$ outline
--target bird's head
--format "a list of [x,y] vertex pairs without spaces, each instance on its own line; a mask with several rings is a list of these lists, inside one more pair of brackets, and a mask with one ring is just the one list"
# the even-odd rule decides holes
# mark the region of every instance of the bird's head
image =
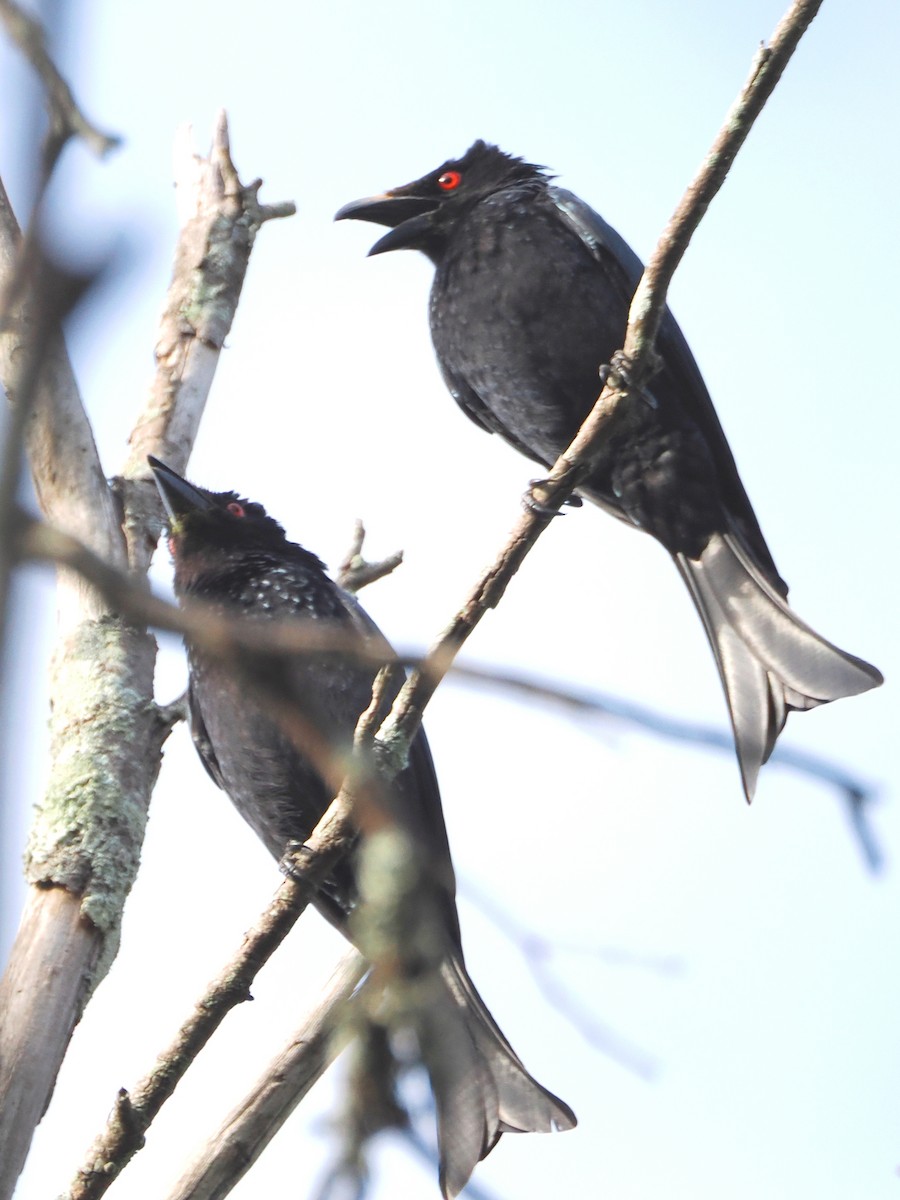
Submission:
[[294,545],[288,542],[283,528],[267,514],[262,505],[242,498],[235,492],[213,492],[194,486],[161,461],[151,456],[148,461],[166,511],[169,534],[168,542],[176,569],[176,585],[218,563],[238,561],[251,554],[283,554]]
[[548,180],[544,168],[507,154],[494,145],[477,140],[461,158],[447,161],[419,179],[381,194],[344,205],[335,215],[335,220],[353,219],[367,221],[391,227],[391,231],[376,242],[369,252],[369,256],[403,248],[420,250],[436,261],[445,245],[449,231],[462,214],[486,197],[516,183]]

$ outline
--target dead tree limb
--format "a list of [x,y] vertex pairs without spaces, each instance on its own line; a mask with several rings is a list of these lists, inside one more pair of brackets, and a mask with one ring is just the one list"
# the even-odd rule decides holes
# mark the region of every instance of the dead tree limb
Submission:
[[262,180],[243,185],[231,158],[226,114],[219,112],[208,158],[193,154],[187,130],[179,136],[176,159],[176,194],[183,223],[155,349],[156,371],[151,391],[130,435],[128,453],[117,486],[122,502],[131,567],[146,570],[161,530],[161,506],[147,466],[147,455],[155,455],[180,473],[184,473],[225,339],[231,328],[256,235],[265,222],[294,214],[295,204],[261,205],[258,196]]
[[341,1019],[341,1011],[365,973],[366,963],[356,951],[350,951],[339,964],[324,990],[315,1010],[292,1036],[284,1050],[271,1062],[252,1089],[224,1120],[220,1127],[185,1171],[169,1195],[168,1200],[214,1200],[246,1174],[283,1124],[342,1049],[337,1027]]
[[[24,1162],[34,1129],[46,1108],[63,1054],[85,1004],[116,953],[122,907],[137,871],[148,805],[170,723],[152,701],[156,641],[76,576],[62,573],[59,594],[60,629],[51,676],[53,703],[50,781],[30,836],[26,872],[31,889],[0,993],[0,1200],[8,1200]],[[84,540],[111,567],[146,571],[159,526],[157,510],[126,493],[117,500],[108,488],[58,329],[49,342],[31,396],[21,395],[21,362],[28,362],[29,331],[40,317],[25,286],[0,337],[0,369],[4,386],[15,404],[30,404],[25,440],[41,508],[55,523]],[[221,116],[209,160],[194,161],[185,186],[192,190],[196,215],[184,234],[190,247],[178,253],[167,312],[189,310],[205,344],[222,341],[231,323],[256,229],[270,216],[287,215],[290,205],[265,211],[257,202],[258,183],[243,189],[228,155],[227,126]],[[167,374],[164,405],[151,398],[156,418],[141,417],[131,444],[185,460],[204,405],[217,355],[207,350],[199,375],[182,356],[183,379]],[[15,272],[20,238],[10,208],[3,204],[0,267]],[[232,239],[242,252],[198,259],[203,227],[209,244]],[[53,949],[58,987],[47,988],[47,956]],[[171,333],[164,319],[163,340]]]

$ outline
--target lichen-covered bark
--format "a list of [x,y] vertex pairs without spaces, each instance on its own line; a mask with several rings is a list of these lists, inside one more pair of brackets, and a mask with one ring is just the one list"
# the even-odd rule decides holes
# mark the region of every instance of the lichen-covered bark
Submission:
[[83,915],[103,934],[115,934],[124,901],[137,871],[150,794],[158,772],[165,730],[152,699],[155,640],[113,616],[85,623],[57,649],[52,670],[53,710],[51,720],[52,775],[32,827],[26,859],[26,877],[34,884],[63,886],[79,896]]
[[114,615],[84,621],[59,642],[52,667],[51,766],[49,782],[31,830],[25,868],[31,887],[0,992],[0,1197],[11,1197],[35,1127],[49,1103],[58,1069],[73,1030],[98,982],[104,977],[118,949],[122,907],[137,874],[150,797],[157,778],[163,742],[169,729],[152,699],[156,647],[154,638]]

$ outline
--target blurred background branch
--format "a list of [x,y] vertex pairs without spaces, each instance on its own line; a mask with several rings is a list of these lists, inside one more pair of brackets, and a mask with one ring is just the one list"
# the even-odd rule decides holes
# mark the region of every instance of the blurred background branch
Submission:
[[[387,656],[383,643],[375,640],[367,649],[354,638],[351,645],[344,631],[320,621],[314,628],[288,621],[255,625],[225,617],[220,612],[196,603],[182,609],[148,592],[144,586],[110,565],[77,540],[14,509],[16,523],[9,546],[15,554],[63,566],[91,583],[112,606],[137,622],[191,639],[195,644],[234,663],[236,669],[296,653],[346,655],[378,666],[387,661],[420,671],[434,665],[419,651],[401,651]],[[733,757],[733,736],[730,730],[686,720],[676,715],[658,712],[634,701],[554,679],[541,679],[515,669],[455,659],[447,668],[451,679],[462,685],[501,690],[531,701],[558,706],[572,715],[594,715],[608,722],[621,722],[653,736]],[[878,794],[878,785],[861,777],[850,766],[779,744],[771,761],[810,777],[836,790],[846,803],[852,827],[869,868],[877,871],[884,860],[875,835],[867,820],[867,810]],[[369,563],[362,558],[359,530],[341,567],[339,579],[354,591],[393,571],[403,556],[395,553],[381,562]]]

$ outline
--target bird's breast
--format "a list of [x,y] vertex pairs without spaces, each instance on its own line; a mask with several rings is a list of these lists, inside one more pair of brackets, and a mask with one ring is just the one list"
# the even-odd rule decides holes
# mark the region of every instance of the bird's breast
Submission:
[[529,447],[536,458],[552,462],[571,439],[600,392],[599,369],[621,343],[627,312],[611,311],[608,297],[598,296],[591,276],[596,267],[582,243],[542,211],[526,213],[520,204],[476,212],[456,233],[435,276],[430,302],[430,323],[435,350],[445,376],[472,390],[514,440]]

